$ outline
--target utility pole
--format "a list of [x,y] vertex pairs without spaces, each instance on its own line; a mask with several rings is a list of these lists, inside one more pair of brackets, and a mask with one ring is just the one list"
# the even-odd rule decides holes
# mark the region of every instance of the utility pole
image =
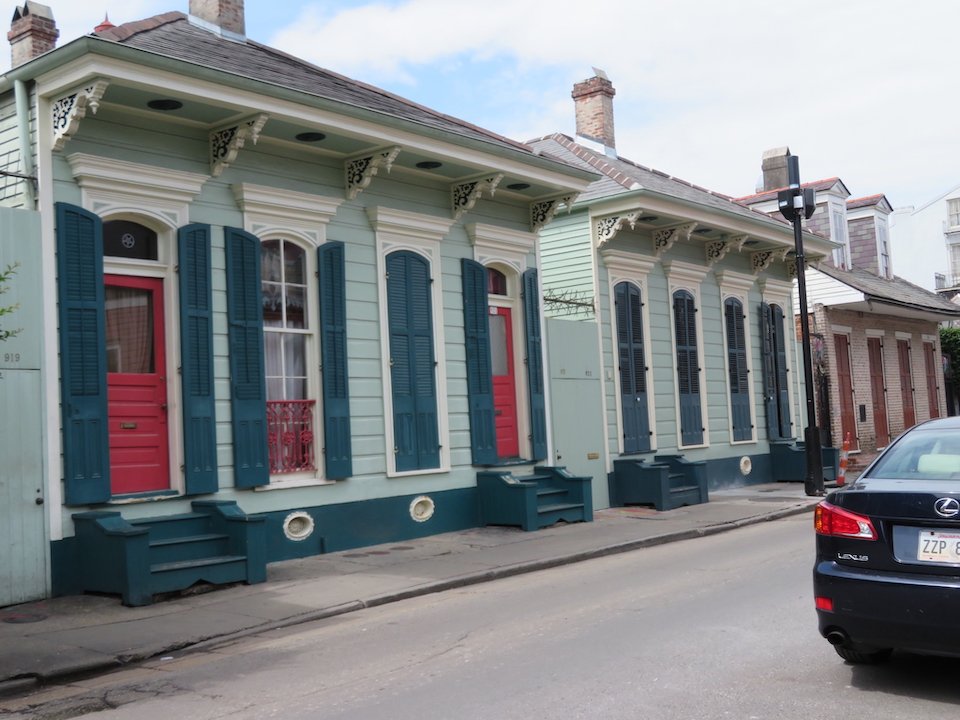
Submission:
[[796,273],[800,308],[807,423],[804,433],[806,459],[805,492],[808,496],[824,496],[824,482],[819,428],[816,423],[810,337],[805,279],[805,260],[801,224],[803,219],[809,219],[816,208],[815,191],[811,188],[801,189],[798,156],[791,155],[787,157],[788,167],[788,187],[778,193],[778,207],[783,216],[793,224],[796,256]]

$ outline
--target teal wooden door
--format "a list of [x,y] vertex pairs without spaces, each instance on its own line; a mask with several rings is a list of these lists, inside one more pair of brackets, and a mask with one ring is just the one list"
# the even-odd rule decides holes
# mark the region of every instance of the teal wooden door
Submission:
[[43,425],[41,404],[36,400],[42,396],[40,361],[43,298],[40,265],[40,231],[39,214],[29,211],[0,208],[0,270],[17,262],[16,272],[5,285],[7,291],[0,298],[0,306],[18,306],[14,312],[3,316],[3,329],[21,330],[16,336],[0,342],[0,454],[4,459],[0,464],[0,607],[46,597],[48,577],[44,471],[41,441]]

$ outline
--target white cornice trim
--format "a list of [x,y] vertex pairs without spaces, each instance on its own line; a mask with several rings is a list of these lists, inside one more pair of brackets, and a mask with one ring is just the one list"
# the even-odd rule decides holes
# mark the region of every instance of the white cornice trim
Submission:
[[189,202],[199,193],[209,176],[108,158],[82,153],[74,153],[67,157],[73,176],[83,190],[100,190],[145,196],[154,199],[158,197],[177,202]]
[[661,262],[665,273],[669,280],[673,281],[688,282],[697,285],[701,283],[707,272],[707,268],[702,266],[671,259]]
[[241,210],[252,215],[308,224],[326,224],[333,218],[344,199],[274,188],[245,183],[231,185],[234,195]]
[[444,238],[455,221],[451,218],[445,218],[377,206],[366,209],[373,229],[377,232],[384,232],[402,236],[406,236],[422,240],[431,240],[437,243]]
[[726,269],[717,269],[714,273],[721,288],[734,290],[738,290],[746,292],[753,288],[756,280],[754,276],[739,273]]
[[471,243],[475,249],[475,259],[485,265],[499,260],[511,266],[518,272],[524,271],[527,267],[527,257],[536,250],[537,237],[535,233],[513,230],[497,226],[479,223],[468,223],[465,228]]
[[607,248],[601,248],[599,252],[604,263],[611,275],[627,277],[639,276],[644,277],[657,265],[656,261],[649,257],[627,252],[614,250]]
[[791,295],[793,290],[793,282],[778,280],[767,277],[758,278],[758,284],[763,294],[769,293],[785,295]]

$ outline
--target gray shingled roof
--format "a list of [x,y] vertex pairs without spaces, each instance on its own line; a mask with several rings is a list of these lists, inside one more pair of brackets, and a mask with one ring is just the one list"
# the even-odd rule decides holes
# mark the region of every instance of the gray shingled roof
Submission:
[[725,195],[700,187],[657,170],[647,168],[621,157],[615,158],[595,153],[564,134],[553,134],[527,142],[530,146],[543,155],[603,173],[600,179],[592,183],[578,198],[578,204],[639,190],[647,190],[725,212],[741,216],[752,221],[765,223],[782,230],[791,227],[786,221],[752,209]]
[[851,270],[840,270],[825,263],[816,268],[821,272],[863,293],[868,300],[907,307],[943,315],[960,317],[960,307],[936,293],[913,284],[902,278],[896,276],[890,279],[882,278],[870,272],[855,268]]
[[316,66],[275,49],[248,39],[242,42],[227,39],[192,24],[182,12],[170,12],[143,20],[129,23],[95,33],[91,37],[118,43],[163,56],[309,94],[350,106],[395,117],[438,130],[497,145],[515,152],[530,153],[530,149],[525,145],[461,120],[436,111],[375,87]]

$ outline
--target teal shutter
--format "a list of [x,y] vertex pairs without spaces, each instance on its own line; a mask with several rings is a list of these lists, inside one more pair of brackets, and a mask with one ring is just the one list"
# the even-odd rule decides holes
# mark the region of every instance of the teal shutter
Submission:
[[674,293],[673,300],[676,340],[678,387],[680,405],[681,445],[698,445],[703,443],[702,415],[699,382],[699,363],[696,334],[695,305],[693,296],[687,291],[681,290]]
[[731,404],[731,418],[733,437],[734,441],[749,440],[752,436],[752,419],[749,395],[749,377],[745,341],[744,318],[742,303],[735,298],[729,298],[724,302],[725,325],[727,344],[728,366],[728,380]]
[[650,434],[647,404],[646,371],[643,342],[642,305],[640,290],[636,286],[622,281],[615,288],[615,308],[617,327],[619,375],[620,380],[624,454],[650,451]]
[[65,499],[66,505],[82,505],[104,502],[110,499],[109,453],[106,370],[102,226],[99,217],[78,207],[57,202],[57,253],[63,452]]
[[776,367],[775,344],[772,324],[770,320],[770,305],[761,302],[760,309],[760,330],[762,346],[762,360],[764,399],[764,403],[766,415],[768,439],[781,439],[779,423],[778,398],[776,386]]
[[245,488],[268,484],[269,480],[261,290],[260,275],[260,242],[254,235],[235,228],[225,228],[227,295],[231,400],[233,436],[235,485]]
[[462,272],[467,382],[469,408],[472,462],[476,465],[490,465],[496,463],[497,457],[492,370],[489,330],[487,283],[487,270],[483,265],[465,257],[462,261]]
[[792,422],[790,417],[789,390],[787,374],[787,360],[784,323],[784,314],[782,308],[776,305],[771,305],[771,324],[774,343],[776,370],[776,383],[779,426],[780,436],[786,438],[793,437]]
[[425,259],[411,251],[398,251],[389,255],[386,262],[391,375],[396,471],[404,471],[440,467],[432,319],[430,266]]
[[542,338],[540,316],[538,277],[536,269],[527,269],[522,276],[527,356],[526,360],[530,403],[532,460],[539,461],[547,458],[547,443],[544,382],[542,356]]
[[208,225],[192,224],[179,229],[178,235],[179,294],[181,338],[181,367],[184,445],[184,469],[186,494],[191,495],[218,492],[218,471],[216,451],[214,379],[213,360],[211,253],[210,229]]
[[322,383],[324,428],[325,475],[329,478],[345,478],[352,475],[352,459],[348,381],[348,362],[346,342],[345,251],[343,242],[329,242],[318,248],[318,260],[320,292]]

